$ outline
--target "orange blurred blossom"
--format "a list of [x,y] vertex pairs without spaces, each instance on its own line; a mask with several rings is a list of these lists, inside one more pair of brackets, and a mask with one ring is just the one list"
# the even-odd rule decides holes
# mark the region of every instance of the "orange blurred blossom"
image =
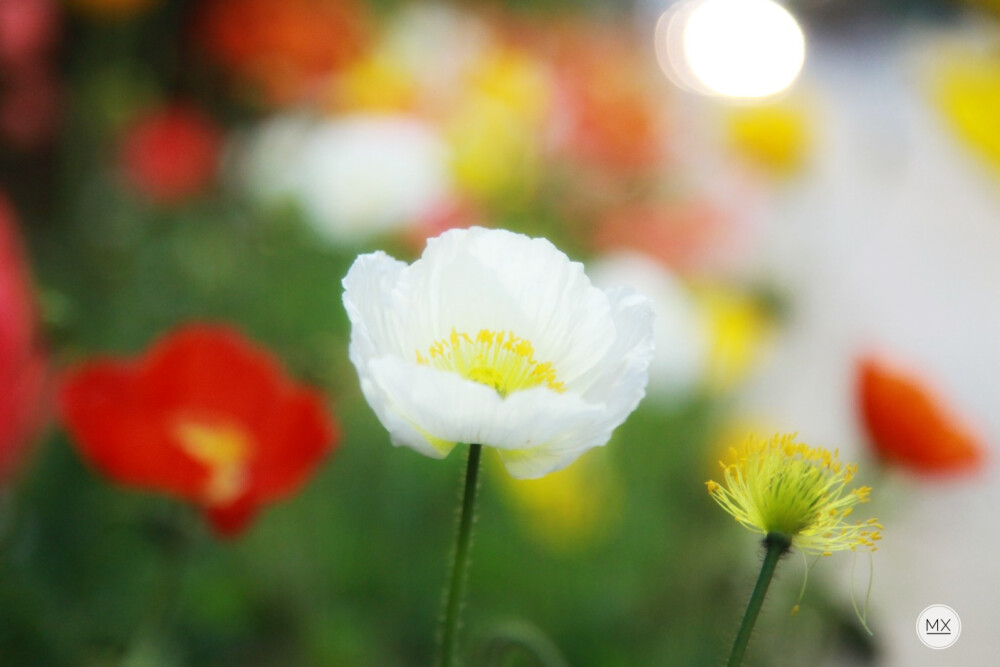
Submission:
[[982,466],[985,458],[985,448],[981,439],[965,422],[961,416],[918,375],[876,356],[866,356],[857,361],[856,372],[857,405],[860,417],[874,451],[883,461],[924,474],[945,474],[976,470]]

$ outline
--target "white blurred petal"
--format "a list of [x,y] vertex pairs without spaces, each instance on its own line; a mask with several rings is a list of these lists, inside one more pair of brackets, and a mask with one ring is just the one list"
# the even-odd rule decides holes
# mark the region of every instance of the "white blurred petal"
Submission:
[[292,199],[300,205],[307,219],[322,236],[334,242],[348,242],[418,223],[443,203],[453,198],[447,146],[434,129],[418,120],[404,116],[362,115],[331,120],[323,120],[304,115],[287,115],[268,120],[249,132],[242,142],[230,151],[235,179],[260,203],[273,204]]
[[602,258],[591,266],[589,272],[595,285],[607,288],[620,285],[629,285],[651,298],[656,317],[653,327],[655,332],[656,352],[650,367],[650,390],[672,396],[683,395],[690,392],[704,379],[708,361],[708,333],[697,304],[681,283],[663,266],[650,258],[637,253],[620,253]]
[[321,234],[335,241],[348,240],[415,224],[437,205],[451,197],[446,145],[429,126],[410,118],[387,116],[359,116],[322,124],[310,134],[296,170],[295,187],[309,218]]

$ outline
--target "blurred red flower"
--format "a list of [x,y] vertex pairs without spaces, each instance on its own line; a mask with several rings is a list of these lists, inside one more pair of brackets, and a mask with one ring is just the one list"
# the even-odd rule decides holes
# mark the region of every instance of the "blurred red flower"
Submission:
[[13,211],[5,197],[0,192],[0,480],[6,479],[21,458],[27,443],[39,424],[43,413],[47,372],[44,353],[40,344],[37,317],[33,302],[27,268],[16,227]]
[[868,356],[858,361],[856,378],[858,409],[871,443],[879,457],[884,461],[927,474],[943,474],[974,470],[981,466],[985,457],[984,447],[981,441],[944,401],[928,388],[920,378],[879,358]]
[[621,249],[630,249],[642,252],[661,261],[679,273],[686,274],[694,273],[725,261],[727,253],[732,254],[740,240],[736,225],[722,208],[707,200],[694,198],[680,201],[639,203],[615,209],[598,222],[592,240],[596,249],[605,251]]
[[221,144],[221,134],[217,127],[202,113],[191,107],[177,105],[158,109],[140,117],[126,131],[121,148],[121,160],[127,181],[151,200],[161,203],[174,203],[199,194],[209,186],[215,176]]
[[52,140],[60,118],[60,94],[52,52],[59,35],[59,5],[53,0],[0,0],[0,137],[7,146],[26,152],[44,147]]
[[269,103],[280,105],[300,101],[325,83],[324,78],[336,72],[361,55],[368,42],[368,27],[363,5],[353,0],[212,0],[205,3],[196,25],[196,38],[209,55],[238,78],[254,87]]
[[662,129],[659,125],[660,105],[643,75],[643,63],[635,57],[635,50],[626,33],[607,26],[597,31],[570,26],[562,30],[556,29],[548,38],[556,43],[553,63],[557,85],[555,143],[573,161],[581,161],[613,170],[633,171],[650,167],[665,157]]
[[58,18],[59,8],[55,0],[1,0],[0,5],[0,66],[13,68],[28,65],[33,65],[39,61],[47,58],[59,32]]
[[61,120],[61,95],[58,83],[44,66],[34,67],[24,67],[9,73],[5,78],[5,85],[0,95],[0,137],[11,146],[20,150],[29,151],[47,146],[53,138]]
[[135,360],[104,359],[92,361],[69,373],[61,388],[60,403],[61,417],[82,455],[105,474],[120,483],[191,500],[205,508],[207,517],[218,534],[229,537],[242,531],[261,505],[294,493],[338,439],[336,426],[327,416],[318,393],[291,382],[268,352],[253,345],[236,331],[225,326],[191,325],[172,332]]

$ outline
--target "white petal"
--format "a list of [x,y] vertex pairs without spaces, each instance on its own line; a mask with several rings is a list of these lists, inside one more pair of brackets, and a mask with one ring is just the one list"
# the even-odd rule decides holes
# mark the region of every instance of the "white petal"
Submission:
[[440,459],[446,457],[457,443],[453,441],[445,441],[435,437],[424,431],[415,423],[409,420],[392,406],[381,387],[374,383],[366,368],[364,372],[359,372],[363,394],[379,420],[389,433],[392,444],[396,446],[405,446],[427,456]]
[[362,363],[370,359],[390,354],[402,357],[414,352],[406,341],[406,331],[399,318],[400,309],[395,291],[401,275],[408,265],[379,251],[357,257],[342,283],[344,288],[343,301],[352,327],[350,350],[351,359],[360,372]]
[[[589,434],[579,439],[567,434],[568,437],[557,439],[545,445],[528,449],[499,449],[500,458],[511,477],[518,479],[535,479],[563,469],[575,461],[590,449],[606,445],[611,438],[611,431],[596,430],[589,430]],[[571,442],[575,446],[566,446]]]
[[[572,428],[598,427],[604,416],[603,406],[589,405],[576,395],[561,395],[542,387],[515,393],[504,399],[492,388],[462,378],[455,374],[389,357],[369,361],[365,374],[372,384],[372,397],[378,405],[376,412],[396,442],[425,452],[428,446],[441,452],[443,443],[476,443],[503,449],[519,450],[535,448],[562,437]],[[401,419],[409,427],[400,432],[392,432],[392,426]],[[426,442],[413,443],[413,433],[420,434]],[[383,414],[391,416],[395,419],[383,419]]]
[[630,287],[621,287],[608,290],[608,297],[612,304],[615,333],[613,344],[591,373],[567,390],[581,392],[586,401],[606,403],[608,409],[607,420],[612,429],[620,425],[635,408],[644,395],[648,379],[649,367],[654,354],[654,342],[653,327],[654,315],[651,301]]
[[473,334],[480,329],[509,330],[533,343],[537,361],[553,363],[560,381],[568,383],[591,368],[605,353],[613,341],[614,332],[607,295],[591,285],[580,263],[572,261],[545,239],[534,239],[502,230],[473,229],[452,230],[430,241],[421,259],[409,268],[402,288],[413,307],[408,322],[422,348],[448,336],[453,329]]
[[642,254],[629,252],[607,256],[588,267],[588,272],[595,285],[605,288],[628,285],[651,298],[656,316],[654,327],[656,352],[650,368],[650,388],[674,396],[690,392],[704,379],[708,361],[708,334],[704,317],[692,296],[678,280],[660,263]]

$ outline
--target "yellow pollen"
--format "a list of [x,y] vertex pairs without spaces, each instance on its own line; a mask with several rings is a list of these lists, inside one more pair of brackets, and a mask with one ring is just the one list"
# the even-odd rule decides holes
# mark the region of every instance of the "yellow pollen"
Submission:
[[233,500],[245,490],[247,482],[246,462],[250,454],[250,440],[243,430],[230,425],[207,425],[201,422],[184,420],[178,423],[175,429],[176,438],[182,450],[191,457],[210,469],[210,477],[205,490],[205,501],[211,505],[224,504]]
[[502,398],[514,392],[542,385],[558,393],[565,392],[565,385],[558,381],[555,369],[550,362],[538,362],[534,357],[534,350],[531,342],[510,332],[482,329],[473,336],[453,329],[449,337],[433,343],[429,348],[426,356],[417,351],[416,356],[417,363],[456,373],[465,378],[493,388]]

